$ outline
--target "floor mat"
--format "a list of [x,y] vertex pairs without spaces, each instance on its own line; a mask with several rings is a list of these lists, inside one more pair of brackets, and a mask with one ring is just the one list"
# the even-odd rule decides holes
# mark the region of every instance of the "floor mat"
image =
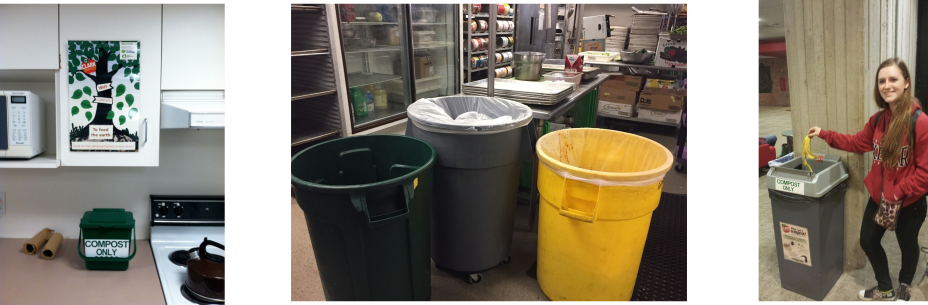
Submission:
[[[653,214],[635,286],[631,300],[644,301],[686,301],[686,204],[686,195],[662,193],[661,200]],[[525,274],[530,277],[536,278],[537,261]]]
[[661,200],[653,214],[633,294],[631,300],[650,301],[686,301],[686,266],[686,242],[686,222],[687,218],[686,209],[686,195],[662,193]]

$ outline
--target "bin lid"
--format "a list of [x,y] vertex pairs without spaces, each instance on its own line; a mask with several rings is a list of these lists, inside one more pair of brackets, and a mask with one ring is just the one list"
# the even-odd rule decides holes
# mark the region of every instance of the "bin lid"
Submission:
[[81,220],[80,228],[125,228],[129,229],[134,228],[135,222],[132,212],[128,212],[123,209],[100,209],[96,208],[90,211],[85,212]]
[[434,132],[467,134],[480,133],[494,133],[506,131],[525,126],[532,120],[532,110],[528,106],[510,100],[498,98],[475,96],[446,96],[448,97],[426,98],[420,99],[408,107],[408,116],[413,123],[421,129]]
[[825,155],[822,163],[810,161],[808,162],[814,172],[811,172],[802,165],[802,158],[795,158],[779,165],[771,166],[767,174],[766,186],[768,189],[786,192],[814,198],[820,198],[842,182],[848,179],[849,175],[839,156],[829,155]]

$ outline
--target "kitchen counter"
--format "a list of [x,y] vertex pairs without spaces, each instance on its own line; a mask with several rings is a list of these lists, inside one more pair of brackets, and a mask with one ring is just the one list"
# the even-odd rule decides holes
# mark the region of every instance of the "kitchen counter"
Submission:
[[149,240],[138,240],[138,249],[134,258],[130,260],[128,271],[118,271],[87,270],[83,261],[77,253],[77,239],[64,239],[54,260],[43,260],[40,255],[26,255],[22,248],[29,239],[17,239],[5,238],[0,240],[0,304],[166,304],[164,299]]
[[601,74],[593,79],[581,83],[580,88],[572,93],[559,103],[552,105],[540,105],[524,104],[533,110],[533,119],[550,120],[559,116],[573,107],[578,100],[599,86],[608,79],[609,75],[605,74]]

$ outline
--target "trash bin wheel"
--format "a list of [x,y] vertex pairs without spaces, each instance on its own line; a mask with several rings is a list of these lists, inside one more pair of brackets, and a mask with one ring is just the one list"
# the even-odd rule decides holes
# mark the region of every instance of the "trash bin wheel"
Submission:
[[483,274],[470,274],[468,280],[470,284],[477,284],[481,282],[483,278],[482,275]]
[[678,172],[685,173],[686,171],[686,166],[681,163],[679,163],[675,166],[675,170]]
[[511,261],[512,260],[511,255],[507,255],[507,259],[503,261],[502,260],[502,264],[509,264]]

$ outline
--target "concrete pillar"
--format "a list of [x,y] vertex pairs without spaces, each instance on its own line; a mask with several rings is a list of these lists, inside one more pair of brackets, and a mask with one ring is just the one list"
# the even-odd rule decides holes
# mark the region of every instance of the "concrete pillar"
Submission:
[[[908,65],[914,78],[916,32],[917,0],[785,0],[785,20],[792,123],[795,145],[795,155],[801,155],[803,137],[809,128],[815,126],[847,134],[862,130],[867,120],[878,110],[872,97],[877,66],[886,58],[901,57]],[[866,257],[859,245],[859,230],[865,206],[869,196],[863,183],[872,163],[872,153],[856,154],[831,149],[822,141],[817,139],[812,142],[813,151],[820,154],[839,155],[849,170],[850,176],[845,205],[845,270],[860,269],[866,265]]]

